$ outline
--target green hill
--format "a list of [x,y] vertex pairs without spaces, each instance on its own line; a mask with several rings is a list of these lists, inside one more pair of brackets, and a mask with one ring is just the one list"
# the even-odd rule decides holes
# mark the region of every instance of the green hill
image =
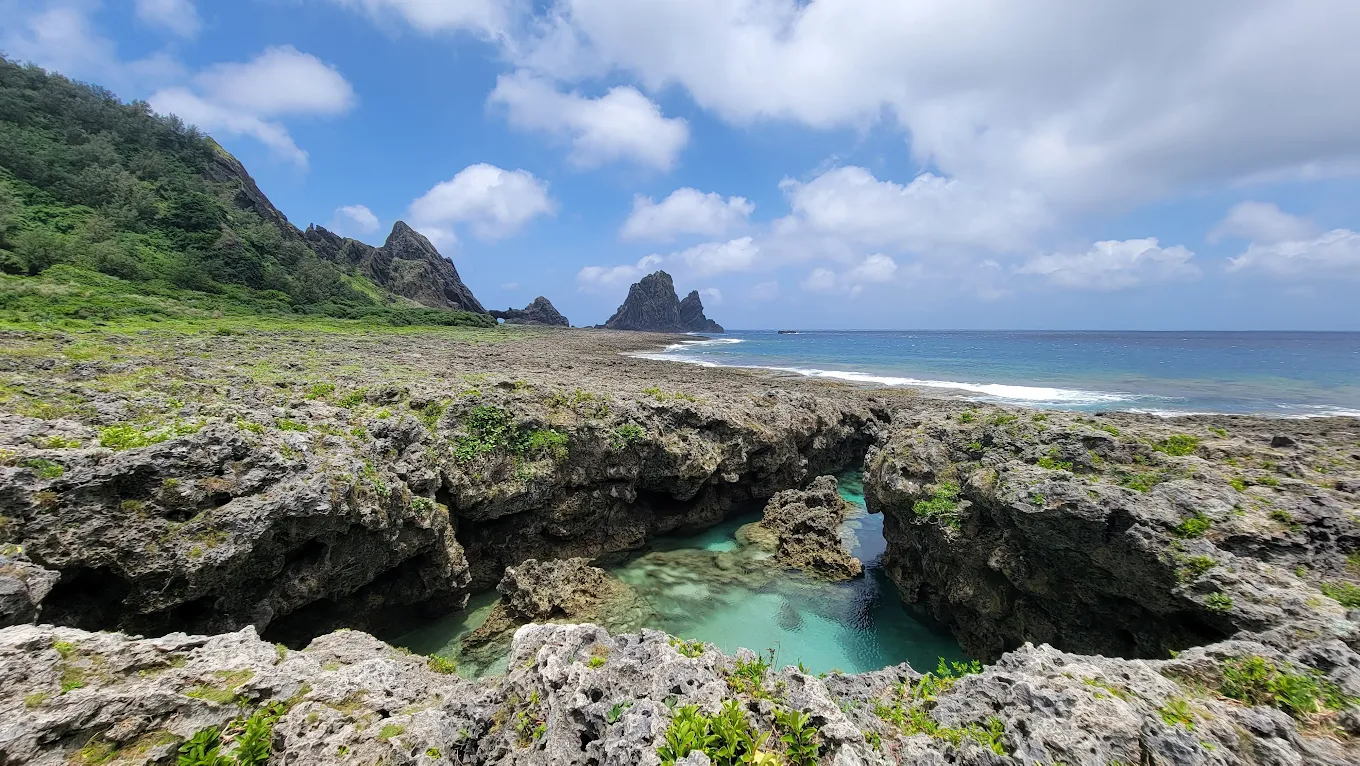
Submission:
[[112,320],[150,314],[179,317],[231,314],[262,314],[360,319],[385,323],[490,326],[494,323],[458,279],[456,269],[407,226],[397,253],[411,259],[394,264],[391,252],[315,229],[299,232],[269,203],[237,161],[213,140],[177,118],[155,115],[145,102],[123,103],[110,91],[0,58],[0,317],[11,322],[43,324],[71,320]]

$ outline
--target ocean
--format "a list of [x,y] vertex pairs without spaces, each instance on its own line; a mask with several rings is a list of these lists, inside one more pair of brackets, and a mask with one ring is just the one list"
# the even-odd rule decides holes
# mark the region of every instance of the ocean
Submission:
[[1260,414],[1285,417],[1360,416],[1360,333],[1338,332],[889,331],[801,331],[794,335],[768,331],[732,331],[723,336],[682,342],[644,357],[707,365],[751,367],[874,385],[927,388],[973,400],[1069,410],[1129,410],[1165,415],[1196,413]]

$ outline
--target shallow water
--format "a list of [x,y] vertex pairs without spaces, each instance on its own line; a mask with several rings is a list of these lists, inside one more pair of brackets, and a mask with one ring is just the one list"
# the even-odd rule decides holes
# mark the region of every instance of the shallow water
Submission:
[[[930,629],[907,613],[879,565],[884,549],[881,516],[865,513],[859,474],[841,476],[841,494],[858,508],[842,529],[852,553],[865,563],[866,577],[843,583],[822,582],[771,565],[765,552],[739,543],[736,533],[740,526],[759,520],[759,513],[736,516],[695,536],[658,538],[647,551],[608,571],[634,588],[648,609],[611,629],[633,630],[646,626],[686,638],[711,642],[729,654],[742,647],[760,651],[774,649],[779,664],[802,664],[813,672],[833,671],[862,672],[909,661],[916,669],[933,668],[939,658],[964,659],[953,638]],[[460,659],[460,672],[471,676],[504,671],[505,657],[489,663],[459,656],[460,638],[481,624],[495,601],[494,593],[475,595],[468,609],[400,637],[395,643],[423,653],[436,653]]]

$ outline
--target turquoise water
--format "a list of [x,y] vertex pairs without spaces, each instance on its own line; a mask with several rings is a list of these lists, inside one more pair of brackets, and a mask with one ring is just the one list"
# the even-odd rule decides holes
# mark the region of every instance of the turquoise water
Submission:
[[971,399],[1043,407],[1086,410],[1118,409],[1162,413],[1249,413],[1297,417],[1324,415],[1360,415],[1360,333],[1330,332],[1075,332],[1002,331],[814,331],[782,335],[769,331],[735,331],[721,337],[678,344],[650,357],[710,365],[754,367],[880,385],[951,390]]
[[[632,611],[623,624],[608,626],[619,631],[648,627],[712,643],[729,653],[743,647],[758,651],[774,649],[779,665],[801,663],[813,672],[833,671],[862,672],[909,661],[916,668],[934,668],[938,658],[965,659],[953,638],[930,629],[907,613],[878,564],[885,548],[881,516],[866,513],[858,473],[841,476],[841,492],[857,509],[842,530],[852,553],[865,563],[865,577],[842,583],[820,581],[772,565],[766,553],[738,541],[737,529],[760,518],[758,513],[734,517],[697,535],[656,539],[649,550],[608,571],[634,588],[646,608]],[[397,639],[396,643],[422,653],[439,653],[460,660],[460,672],[475,675],[504,671],[504,658],[460,657],[460,638],[481,624],[494,601],[494,594],[481,594],[467,610]]]

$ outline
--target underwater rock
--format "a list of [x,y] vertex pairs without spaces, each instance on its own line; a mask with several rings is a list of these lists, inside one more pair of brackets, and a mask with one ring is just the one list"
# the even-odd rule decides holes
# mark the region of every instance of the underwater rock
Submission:
[[745,536],[753,543],[774,551],[777,563],[829,579],[842,580],[862,576],[864,566],[846,550],[839,528],[854,507],[838,494],[836,476],[819,476],[805,490],[790,490],[774,495],[766,505],[763,517],[755,529],[746,530]]

